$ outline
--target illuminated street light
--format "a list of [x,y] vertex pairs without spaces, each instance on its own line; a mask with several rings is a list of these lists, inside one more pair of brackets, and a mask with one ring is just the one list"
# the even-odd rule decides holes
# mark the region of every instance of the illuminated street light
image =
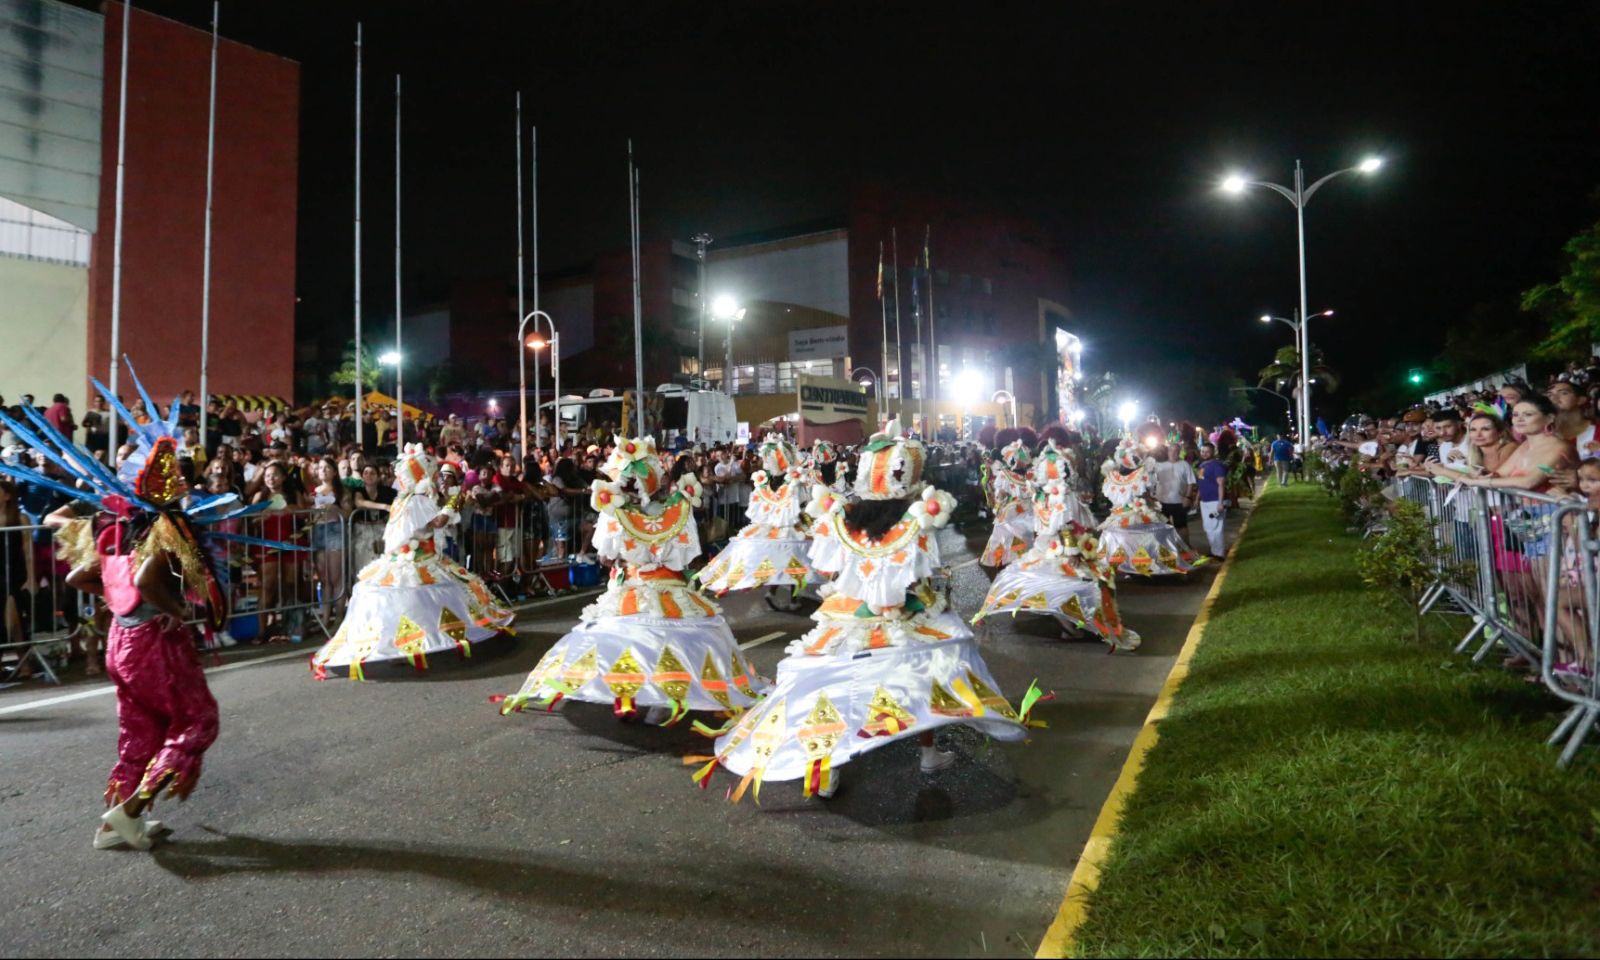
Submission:
[[1119,408],[1119,418],[1122,422],[1124,435],[1130,433],[1130,425],[1132,421],[1136,416],[1138,410],[1136,402],[1130,400],[1122,403]]
[[380,355],[378,359],[380,364],[384,365],[393,366],[398,365],[402,358],[399,352],[390,350]]
[[727,322],[725,345],[724,390],[731,397],[735,390],[732,345],[732,333],[735,324],[744,318],[746,312],[731,295],[723,294],[714,298],[711,305],[713,316]]
[[[1305,255],[1304,209],[1315,192],[1328,181],[1344,173],[1355,172],[1371,175],[1383,165],[1380,157],[1368,157],[1355,166],[1336,170],[1305,187],[1302,163],[1296,160],[1293,188],[1270,182],[1250,179],[1238,174],[1231,174],[1222,181],[1221,187],[1224,192],[1237,195],[1243,193],[1246,187],[1263,187],[1279,193],[1296,208],[1299,263],[1300,306],[1298,316],[1303,318],[1299,335],[1301,348],[1302,381],[1309,384],[1309,358],[1310,352]],[[1301,391],[1301,423],[1311,423],[1311,391],[1307,389]]]

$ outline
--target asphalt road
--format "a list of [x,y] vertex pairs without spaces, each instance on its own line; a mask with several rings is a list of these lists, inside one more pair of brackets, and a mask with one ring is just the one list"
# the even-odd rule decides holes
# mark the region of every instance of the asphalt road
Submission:
[[[986,630],[984,657],[1013,703],[1034,679],[1058,695],[1035,714],[1050,723],[1026,744],[987,744],[962,727],[940,736],[964,761],[932,777],[918,773],[914,738],[844,766],[842,786],[833,801],[803,800],[798,782],[765,784],[760,803],[724,801],[731,776],[720,771],[709,790],[696,790],[680,757],[709,747],[685,725],[668,731],[616,722],[605,707],[571,703],[553,712],[500,717],[489,696],[513,692],[541,653],[574,622],[581,600],[524,611],[516,640],[420,678],[314,682],[305,665],[309,650],[230,663],[209,678],[222,710],[222,735],[207,756],[204,778],[188,803],[156,806],[176,833],[150,853],[94,851],[90,843],[116,738],[114,701],[99,682],[52,690],[36,684],[0,693],[0,899],[7,917],[0,955],[335,956],[404,955],[1031,956],[1058,906],[1096,815],[1215,575],[1209,569],[1185,581],[1125,582],[1120,591],[1124,617],[1145,639],[1136,655],[1108,655],[1100,641],[1061,641],[1043,618],[996,619]],[[734,595],[724,604],[741,642],[759,641],[749,655],[770,676],[785,643],[810,621],[771,612],[758,597]],[[989,578],[968,561],[954,574],[957,609],[976,611]],[[987,530],[943,531],[946,560],[960,565],[977,554]]]

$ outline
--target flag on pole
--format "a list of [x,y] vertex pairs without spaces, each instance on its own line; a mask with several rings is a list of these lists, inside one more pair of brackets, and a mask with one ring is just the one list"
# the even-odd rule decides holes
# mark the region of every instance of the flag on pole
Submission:
[[882,301],[884,293],[884,254],[882,241],[880,241],[879,258],[877,271],[876,292],[877,298]]
[[920,271],[913,266],[911,277],[911,293],[913,300],[913,306],[914,316],[920,317],[919,277]]
[[924,258],[924,267],[931,275],[931,260],[930,245],[931,225],[925,224]]

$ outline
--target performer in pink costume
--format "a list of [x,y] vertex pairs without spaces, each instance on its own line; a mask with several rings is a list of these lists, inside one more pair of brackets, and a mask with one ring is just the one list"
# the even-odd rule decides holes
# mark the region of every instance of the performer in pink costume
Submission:
[[[186,800],[201,775],[202,757],[219,733],[218,707],[210,692],[197,654],[194,629],[185,623],[186,613],[180,569],[184,563],[173,551],[157,548],[144,557],[120,524],[104,530],[96,542],[96,562],[76,568],[67,581],[77,589],[104,594],[112,619],[107,642],[107,672],[115,686],[119,720],[118,759],[110,775],[105,796],[109,806],[102,829],[138,849],[147,849],[158,823],[140,824],[140,818],[164,788],[168,796]],[[97,847],[107,843],[97,836]]]
[[[167,417],[138,419],[98,381],[92,382],[132,431],[135,448],[113,472],[30,408],[22,407],[23,422],[0,412],[0,422],[61,471],[56,475],[0,463],[0,475],[53,490],[102,511],[85,517],[66,507],[49,515],[61,557],[73,566],[67,582],[76,589],[104,595],[112,617],[107,646],[107,668],[117,695],[119,725],[118,758],[104,795],[108,808],[93,841],[97,850],[125,846],[148,850],[162,825],[143,816],[163,789],[169,797],[187,798],[200,777],[203,755],[218,735],[218,708],[208,689],[196,650],[195,619],[219,629],[228,619],[227,602],[207,545],[219,539],[293,551],[292,545],[225,532],[228,522],[271,508],[272,502],[240,507],[237,493],[192,496],[179,464],[178,403],[171,404]],[[133,381],[152,416],[160,411],[134,375]]]

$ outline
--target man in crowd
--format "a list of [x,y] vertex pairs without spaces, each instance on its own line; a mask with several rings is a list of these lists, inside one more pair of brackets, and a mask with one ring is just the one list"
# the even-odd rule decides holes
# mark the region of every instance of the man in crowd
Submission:
[[1209,555],[1215,559],[1222,559],[1226,549],[1224,528],[1225,518],[1224,498],[1228,472],[1226,464],[1216,458],[1216,447],[1208,442],[1201,447],[1202,462],[1199,469],[1198,497],[1203,528],[1208,542]]
[[1165,446],[1153,467],[1155,493],[1163,513],[1187,543],[1189,539],[1188,530],[1188,512],[1197,479],[1192,467],[1181,456],[1183,450],[1176,444]]
[[1285,436],[1280,434],[1273,442],[1270,447],[1270,452],[1277,478],[1280,487],[1288,485],[1290,466],[1294,453],[1292,442]]

